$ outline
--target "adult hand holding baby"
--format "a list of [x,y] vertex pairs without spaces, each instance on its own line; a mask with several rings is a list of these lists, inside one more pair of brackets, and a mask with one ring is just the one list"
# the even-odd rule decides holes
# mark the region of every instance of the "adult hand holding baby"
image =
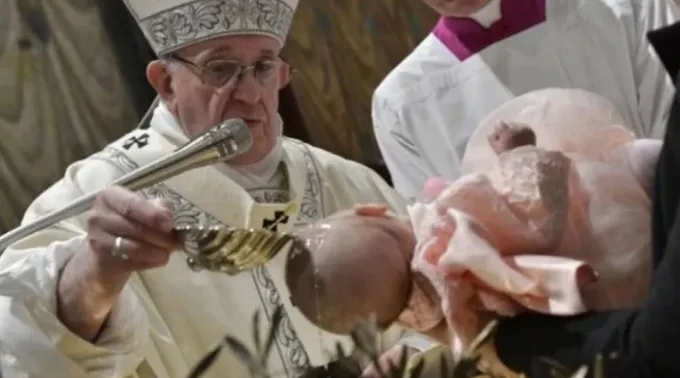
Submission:
[[[479,326],[461,328],[461,332],[456,336],[466,344],[472,341],[477,335],[477,329],[481,329],[494,317],[494,313],[509,314],[517,313],[523,308],[511,299],[497,293],[470,274],[465,274],[450,283],[456,287],[455,303],[450,303],[450,308],[455,309],[450,315],[449,319],[457,323],[466,324],[473,322],[479,322]],[[401,313],[397,322],[402,324],[427,336],[443,345],[450,345],[454,338],[451,330],[441,311],[437,311],[441,304],[436,292],[431,286],[426,278],[418,272],[411,272],[412,286],[408,295],[410,299],[405,309]],[[378,359],[377,364],[371,363],[364,371],[361,378],[381,378],[380,372],[387,372],[390,366],[399,366],[405,353],[409,359],[422,350],[398,344],[388,350]],[[356,216],[377,218],[389,216],[387,207],[380,204],[363,204],[355,207],[354,211]],[[486,359],[494,364],[494,369],[507,375],[511,373],[505,367],[498,363],[494,353],[483,351]],[[435,196],[439,194],[436,190],[439,183],[435,182],[430,193]],[[434,368],[438,368],[438,359],[435,364]]]
[[[362,372],[361,378],[380,378],[392,367],[399,366],[403,357],[409,358],[419,352],[418,349],[399,343],[390,348],[381,355],[375,363],[370,363]],[[389,211],[387,206],[383,204],[360,204],[354,207],[354,211],[357,216],[370,217],[386,217]]]
[[[520,113],[526,116],[537,113],[541,132],[533,135],[533,126],[511,117],[512,125],[499,119],[492,134],[478,140],[483,145],[474,152],[491,152],[474,161],[473,168],[483,168],[450,182],[440,177],[427,181],[420,200],[409,207],[408,218],[392,214],[382,205],[360,205],[353,211],[333,216],[312,227],[301,239],[308,241],[306,252],[288,262],[287,282],[295,304],[313,322],[329,332],[346,334],[374,314],[383,328],[398,322],[418,332],[430,335],[459,354],[486,325],[490,319],[530,311],[566,315],[634,303],[646,287],[643,267],[648,260],[647,245],[634,242],[647,231],[649,201],[636,178],[610,158],[616,155],[609,152],[635,141],[633,136],[620,127],[610,126],[610,118],[598,116],[601,110],[576,112],[553,104],[565,104],[560,91],[541,98],[535,111]],[[578,129],[599,136],[618,134],[617,143],[589,142],[569,129],[551,134],[555,122],[564,121],[565,109],[583,119]],[[310,302],[312,287],[320,300]],[[491,350],[487,358],[493,361],[495,354]],[[593,267],[598,268],[599,278],[594,274]]]

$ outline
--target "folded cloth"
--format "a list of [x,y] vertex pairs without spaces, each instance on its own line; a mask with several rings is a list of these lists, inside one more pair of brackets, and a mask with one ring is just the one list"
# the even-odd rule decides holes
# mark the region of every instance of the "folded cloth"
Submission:
[[[633,274],[643,270],[648,256],[647,244],[635,244],[648,233],[648,229],[637,224],[648,220],[648,202],[645,194],[635,179],[618,168],[599,161],[575,161],[560,152],[543,150],[534,146],[524,146],[500,155],[496,165],[488,174],[468,174],[451,183],[436,177],[426,184],[423,200],[408,207],[417,244],[412,264],[415,275],[425,276],[441,301],[437,306],[422,289],[426,285],[415,283],[409,309],[399,318],[402,323],[417,330],[426,331],[445,319],[448,325],[455,356],[482,330],[489,318],[479,315],[511,316],[527,310],[556,315],[574,315],[588,310],[621,307],[640,300],[648,285],[647,274]],[[600,221],[617,218],[620,229],[616,239],[612,243],[610,222]],[[604,272],[604,281],[599,283],[598,274]]]

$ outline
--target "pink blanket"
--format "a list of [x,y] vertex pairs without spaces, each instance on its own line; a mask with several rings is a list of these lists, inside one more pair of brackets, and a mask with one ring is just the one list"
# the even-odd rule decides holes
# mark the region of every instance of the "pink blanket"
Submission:
[[[603,99],[587,92],[570,90],[546,90],[531,93],[513,100],[490,116],[471,139],[465,159],[464,169],[467,173],[452,183],[436,177],[429,181],[424,191],[424,200],[410,207],[409,212],[418,243],[413,260],[413,269],[427,278],[441,299],[441,306],[426,306],[422,311],[403,313],[400,320],[416,329],[425,330],[437,323],[437,316],[446,318],[454,347],[457,352],[479,332],[490,314],[510,316],[526,310],[562,315],[576,314],[590,309],[603,310],[638,305],[647,293],[650,270],[650,199],[645,191],[661,142],[634,139],[632,133],[623,128],[613,106]],[[523,146],[496,156],[485,139],[500,120],[526,122],[537,135],[537,146]],[[415,290],[411,309],[423,294]]]

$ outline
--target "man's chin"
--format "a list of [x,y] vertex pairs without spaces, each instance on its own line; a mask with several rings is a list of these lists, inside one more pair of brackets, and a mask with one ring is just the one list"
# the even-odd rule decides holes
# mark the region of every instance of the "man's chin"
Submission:
[[252,125],[248,123],[249,130],[253,141],[253,149],[255,149],[258,145],[262,145],[267,143],[267,137],[265,132],[265,128],[261,125]]
[[264,136],[253,135],[253,145],[250,150],[241,155],[234,158],[227,162],[228,164],[233,165],[249,165],[257,163],[263,160],[269,153],[273,149],[265,147],[268,143]]

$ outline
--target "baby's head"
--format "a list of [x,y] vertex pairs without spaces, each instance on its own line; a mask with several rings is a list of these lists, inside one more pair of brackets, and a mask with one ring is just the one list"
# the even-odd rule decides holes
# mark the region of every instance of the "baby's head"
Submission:
[[286,269],[286,283],[290,291],[292,303],[313,323],[326,331],[337,334],[349,334],[374,314],[380,326],[388,327],[406,307],[411,289],[410,264],[415,243],[409,220],[389,213],[385,206],[360,206],[355,210],[339,213],[296,232],[298,241],[289,254]]

